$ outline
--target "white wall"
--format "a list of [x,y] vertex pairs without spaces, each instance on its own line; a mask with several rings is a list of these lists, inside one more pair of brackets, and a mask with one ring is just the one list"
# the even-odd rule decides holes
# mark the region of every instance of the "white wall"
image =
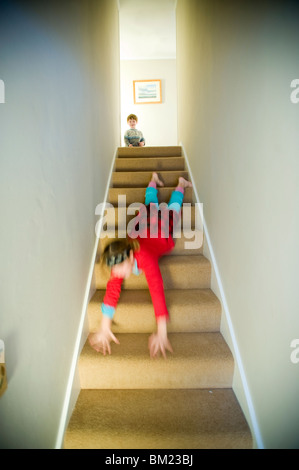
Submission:
[[121,60],[130,60],[175,59],[176,55],[176,29],[175,6],[176,0],[119,0],[120,42],[120,54]]
[[[298,271],[299,261],[298,238],[299,229],[298,206],[299,143],[298,139],[299,105],[290,102],[291,81],[299,75],[298,45],[299,41],[298,8],[292,1],[278,2],[262,1],[255,4],[248,2],[193,0],[177,0],[178,138],[186,149],[200,198],[228,309],[227,313],[231,319],[256,417],[248,414],[247,404],[243,403],[249,421],[255,431],[256,445],[268,448],[299,448],[299,364],[291,361],[291,341],[299,337],[299,308]],[[234,382],[234,389],[242,402],[244,397],[238,369]],[[226,328],[222,328],[227,341],[234,347]]]
[[82,313],[88,275],[95,243],[95,206],[103,200],[112,158],[120,141],[119,52],[117,1],[106,0],[37,2],[29,0],[25,2],[11,1],[1,5],[0,24],[0,74],[5,86],[5,104],[0,104],[0,201],[1,219],[0,242],[1,259],[0,268],[0,337],[5,341],[8,388],[0,401],[0,448],[54,448],[57,436],[78,327]]
[[[127,116],[132,113],[136,114],[138,118],[137,128],[142,130],[147,146],[177,145],[177,97],[176,74],[176,60],[171,59],[169,60],[121,60],[121,145],[125,146],[123,137],[125,132],[128,128],[127,121]],[[162,79],[162,103],[150,104],[134,104],[133,93],[133,80],[145,80],[148,79]]]

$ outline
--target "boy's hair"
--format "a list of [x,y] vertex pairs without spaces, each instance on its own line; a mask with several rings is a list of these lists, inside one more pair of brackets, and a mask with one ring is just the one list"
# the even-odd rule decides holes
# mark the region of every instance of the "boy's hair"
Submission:
[[135,121],[138,122],[138,119],[136,115],[134,114],[130,114],[127,118],[127,122],[131,119],[137,120]]
[[135,241],[130,242],[126,239],[122,240],[115,240],[106,246],[103,252],[102,257],[102,261],[104,261],[107,266],[111,267],[117,264],[119,264],[126,260],[130,255],[131,250],[135,250],[137,247]]

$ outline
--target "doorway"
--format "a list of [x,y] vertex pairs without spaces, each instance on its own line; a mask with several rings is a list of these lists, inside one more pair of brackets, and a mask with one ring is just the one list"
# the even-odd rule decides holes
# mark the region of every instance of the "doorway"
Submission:
[[[136,114],[138,118],[137,128],[143,132],[147,146],[177,145],[177,92],[176,69],[176,0],[119,0],[119,21],[120,55],[121,136],[121,145],[124,146],[124,133],[128,129],[127,116],[132,113]],[[161,80],[161,92],[162,96],[161,103],[134,104],[133,80]]]

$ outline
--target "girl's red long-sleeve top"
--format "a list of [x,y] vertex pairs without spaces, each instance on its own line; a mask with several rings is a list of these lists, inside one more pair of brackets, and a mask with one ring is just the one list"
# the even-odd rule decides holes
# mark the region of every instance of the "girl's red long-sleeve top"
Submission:
[[[169,317],[165,299],[163,279],[160,270],[158,262],[159,258],[164,254],[170,251],[174,248],[174,242],[171,236],[167,238],[139,238],[138,240],[140,245],[138,251],[134,252],[134,257],[137,263],[138,269],[142,271],[146,277],[153,305],[156,318],[161,317]],[[123,279],[115,277],[112,274],[107,284],[106,291],[102,305],[102,313],[111,317],[112,318],[120,296]]]

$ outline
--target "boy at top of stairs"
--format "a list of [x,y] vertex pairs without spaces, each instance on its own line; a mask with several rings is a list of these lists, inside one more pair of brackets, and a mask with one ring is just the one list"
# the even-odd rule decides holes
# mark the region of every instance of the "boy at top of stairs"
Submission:
[[128,129],[125,133],[124,137],[125,145],[128,147],[132,147],[145,146],[145,140],[141,131],[137,129],[136,128],[136,127],[138,120],[137,116],[134,114],[130,114],[127,118],[127,122],[129,125],[130,129]]

